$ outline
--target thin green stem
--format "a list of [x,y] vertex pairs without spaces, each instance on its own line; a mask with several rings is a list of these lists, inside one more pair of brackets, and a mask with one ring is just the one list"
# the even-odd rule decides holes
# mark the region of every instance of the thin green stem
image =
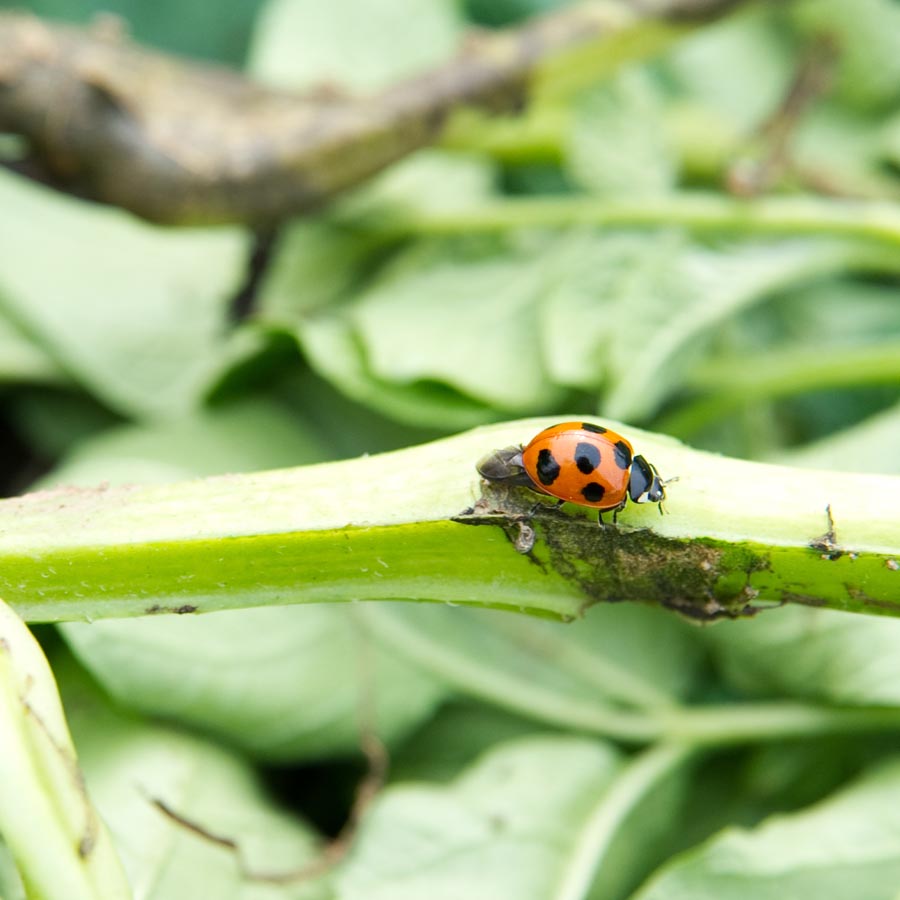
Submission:
[[674,713],[658,713],[661,720],[660,736],[666,740],[698,746],[720,747],[765,741],[821,737],[826,735],[863,734],[900,731],[900,707],[829,707],[790,701],[774,702],[694,707]]
[[562,881],[553,895],[553,900],[581,900],[588,896],[607,851],[622,824],[637,805],[665,778],[685,763],[695,751],[690,746],[664,743],[652,747],[639,755],[619,774],[610,787],[601,797],[582,829],[574,849],[564,868]]
[[686,437],[706,424],[745,406],[748,401],[765,401],[813,390],[860,387],[881,384],[897,384],[900,380],[900,341],[893,340],[863,346],[804,349],[790,349],[778,352],[753,355],[742,355],[700,364],[691,373],[686,384],[692,388],[713,393],[687,404],[663,419],[659,425],[664,432]]
[[606,199],[578,196],[494,200],[466,210],[424,210],[368,222],[365,227],[391,233],[398,237],[412,235],[447,235],[496,232],[527,227],[557,228],[584,225],[603,227],[663,227],[680,226],[701,234],[719,234],[726,232],[764,236],[802,235],[856,237],[893,246],[900,245],[900,205],[886,202],[837,200],[811,196],[777,197],[743,200],[712,193],[678,192],[654,198],[633,199],[629,198]]

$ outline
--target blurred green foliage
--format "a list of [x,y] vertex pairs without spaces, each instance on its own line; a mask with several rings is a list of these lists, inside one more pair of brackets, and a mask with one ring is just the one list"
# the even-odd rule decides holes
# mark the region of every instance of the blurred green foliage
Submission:
[[[611,415],[735,455],[865,471],[900,472],[900,240],[783,228],[694,232],[665,218],[696,188],[724,195],[740,170],[764,174],[763,192],[883,205],[896,215],[900,198],[900,7],[889,0],[754,5],[685,39],[668,54],[517,119],[478,122],[397,166],[320,215],[284,225],[247,311],[235,303],[245,286],[254,236],[238,228],[168,230],[59,194],[0,168],[0,488],[8,495],[36,483],[138,482],[302,464],[398,447],[490,421],[530,414]],[[611,815],[634,846],[584,897],[624,897],[668,858],[639,896],[894,898],[900,865],[895,841],[874,864],[869,850],[895,834],[900,769],[870,737],[783,746],[760,725],[761,750],[730,750],[695,771],[663,770],[637,789],[623,751],[598,738],[572,737],[593,715],[663,704],[808,699],[827,704],[896,706],[900,621],[849,620],[841,614],[795,609],[701,632],[651,610],[606,608],[567,628],[471,611],[387,607],[370,610],[295,607],[220,614],[189,621],[144,620],[63,626],[70,649],[120,706],[205,735],[169,738],[154,725],[111,718],[99,693],[97,719],[79,717],[76,737],[109,822],[125,842],[134,827],[121,803],[136,754],[163,787],[177,779],[155,755],[181,757],[192,771],[211,771],[222,809],[181,794],[186,813],[207,816],[215,833],[243,833],[222,810],[261,817],[261,834],[281,833],[247,780],[248,761],[286,766],[314,760],[347,778],[339,760],[358,752],[361,707],[397,757],[397,781],[364,829],[358,849],[321,896],[384,898],[435,896],[546,898],[590,842],[592,816]],[[444,60],[470,25],[499,26],[557,5],[545,0],[331,0],[120,2],[29,0],[33,12],[78,22],[104,9],[124,17],[136,38],[170,50],[240,65],[260,79],[300,89],[323,81],[365,92]],[[519,227],[514,199],[548,197],[664,210],[645,227],[595,227],[576,219],[555,227]],[[778,147],[771,126],[799,72],[823,42],[836,49],[822,91],[811,93]],[[621,821],[602,805],[606,788],[635,784]],[[473,227],[466,215],[493,203],[502,221],[490,234]],[[305,897],[306,886],[271,886],[228,896]],[[161,897],[195,896],[174,862]],[[320,819],[310,795],[284,790],[279,802]],[[307,853],[308,829],[292,816],[283,840]],[[8,862],[0,853],[0,894],[18,897]],[[154,878],[154,860],[128,859],[133,877]],[[109,732],[131,749],[110,756],[99,739]],[[179,865],[187,872],[207,864],[195,846]],[[755,830],[724,832],[705,845],[697,842],[736,821]],[[660,806],[650,818],[640,803],[659,789]],[[754,827],[775,810],[791,812],[783,821]],[[627,827],[653,819],[663,834]],[[461,862],[450,872],[439,860],[452,852]],[[533,849],[523,869],[519,841]],[[58,650],[60,671],[76,665]]]

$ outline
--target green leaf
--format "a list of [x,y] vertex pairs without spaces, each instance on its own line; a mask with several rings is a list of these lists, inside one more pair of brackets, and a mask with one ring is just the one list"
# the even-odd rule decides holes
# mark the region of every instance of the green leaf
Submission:
[[855,241],[786,239],[778,243],[749,242],[717,251],[687,245],[665,265],[660,257],[664,245],[657,240],[657,255],[650,253],[645,263],[656,282],[632,299],[626,291],[616,298],[620,305],[613,320],[646,323],[648,339],[635,342],[633,329],[620,329],[609,350],[610,388],[603,406],[604,414],[628,421],[652,413],[665,395],[673,390],[691,353],[703,348],[699,340],[741,311],[777,293],[825,275],[867,265],[866,248]]
[[[483,199],[491,189],[492,171],[483,160],[426,150],[392,167],[341,202],[334,221],[295,222],[278,243],[270,272],[262,284],[256,319],[266,327],[274,326],[297,339],[311,367],[345,395],[400,421],[434,427],[442,432],[469,427],[497,418],[487,405],[427,376],[410,383],[401,379],[399,383],[370,368],[367,349],[349,313],[357,301],[354,294],[366,294],[386,256],[383,245],[353,228],[355,224],[372,218],[389,217],[405,209],[450,210]],[[429,317],[433,304],[423,305],[416,300],[419,320]],[[376,330],[382,335],[386,330],[376,321]],[[405,345],[401,356],[411,348]],[[391,323],[386,323],[389,338]]]
[[659,90],[646,69],[633,67],[619,72],[614,78],[588,91],[576,103],[567,153],[567,168],[574,181],[594,193],[637,197],[658,194],[672,187],[676,178],[675,163],[662,121],[663,105]]
[[[258,756],[280,760],[356,751],[359,745],[359,707],[367,695],[366,683],[375,678],[373,717],[381,737],[390,743],[426,718],[445,692],[435,682],[380,651],[372,651],[351,607],[322,607],[227,611],[197,619],[186,617],[67,624],[60,628],[72,650],[111,695],[128,707],[203,727]],[[250,401],[234,407],[208,412],[196,418],[152,427],[116,429],[78,447],[65,466],[46,479],[48,483],[165,482],[196,475],[287,465],[324,458],[316,437],[276,407]]]
[[594,729],[621,705],[637,708],[665,707],[688,690],[699,660],[695,634],[680,621],[647,607],[617,605],[592,608],[586,618],[566,625],[523,618],[486,610],[380,604],[364,608],[365,620],[387,649],[465,692],[523,716],[566,727]]
[[479,247],[472,252],[440,244],[413,247],[357,298],[347,313],[364,350],[369,368],[377,378],[401,384],[433,380],[501,409],[522,412],[551,403],[560,393],[547,383],[538,358],[528,353],[539,341],[538,323],[534,312],[537,300],[546,289],[550,274],[541,263],[539,244],[497,249],[489,254]]
[[23,330],[60,368],[109,406],[126,415],[161,418],[176,415],[194,406],[227,352],[226,330],[230,295],[239,287],[248,250],[248,236],[234,228],[168,230],[140,223],[121,211],[78,202],[5,171],[0,171],[0,244],[5,249],[0,279],[0,311]]
[[517,246],[468,245],[464,242],[430,242],[413,245],[341,309],[300,320],[299,337],[314,369],[357,399],[374,404],[388,414],[449,429],[487,422],[498,415],[491,408],[525,412],[559,400],[562,391],[548,383],[536,353],[540,336],[536,307],[553,274],[541,249],[527,241]]
[[45,900],[126,900],[131,894],[105,825],[94,808],[83,782],[53,675],[38,643],[17,616],[0,600],[0,830],[17,865],[28,896]]
[[315,372],[348,397],[381,413],[405,423],[447,431],[468,428],[495,420],[498,416],[488,405],[467,397],[443,385],[431,382],[397,385],[376,378],[366,367],[357,338],[346,319],[340,316],[327,314],[303,319],[297,331],[297,337],[309,363]]
[[112,696],[124,706],[202,728],[257,758],[278,762],[359,753],[361,708],[365,706],[377,735],[392,745],[427,718],[447,692],[438,682],[416,668],[374,647],[356,620],[354,607],[313,605],[290,608],[280,607],[218,612],[207,616],[70,623],[60,627],[73,651]]
[[[692,284],[685,270],[685,258],[691,252],[681,234],[674,231],[640,236],[617,233],[601,236],[592,230],[569,236],[565,245],[561,245],[559,276],[547,290],[539,309],[541,356],[553,381],[570,387],[596,391],[618,382],[627,382],[636,375],[628,361],[636,352],[635,335],[646,333],[648,340],[641,340],[637,349],[645,349],[659,338],[655,333],[659,320],[674,315],[674,311],[692,301]],[[634,322],[647,322],[648,330],[633,327]],[[627,323],[626,327],[610,327],[613,322]]]
[[592,807],[614,779],[620,765],[618,754],[607,745],[582,739],[546,736],[525,738],[500,745],[447,787],[407,784],[388,788],[367,815],[350,858],[335,874],[336,897],[342,900],[382,900],[419,900],[423,897],[508,898],[546,900],[564,875],[567,858]]
[[900,823],[900,761],[891,760],[830,798],[796,814],[773,817],[753,830],[730,828],[702,846],[679,857],[661,870],[634,900],[758,900],[790,900],[813,897],[819,900],[896,900],[900,874],[900,852],[896,838]]
[[81,755],[87,784],[121,851],[124,864],[138,895],[146,900],[191,900],[200,896],[228,900],[323,900],[330,896],[321,881],[288,880],[281,884],[259,878],[291,874],[320,859],[319,838],[307,824],[273,804],[256,775],[242,759],[203,739],[127,716],[108,705],[69,660],[58,661],[74,736]]
[[[25,336],[19,328],[5,317],[0,314],[0,384],[21,382],[32,383],[58,383],[67,381],[65,375],[55,363],[31,340]],[[0,299],[0,308],[4,305]]]
[[[900,621],[850,615],[842,612],[788,606],[755,619],[721,625],[705,633],[717,654],[722,674],[729,683],[750,695],[775,694],[822,700],[837,704],[899,706],[900,702]],[[834,510],[838,541],[841,534],[840,506],[836,499]]]
[[250,70],[266,83],[282,87],[303,88],[330,85],[372,91],[428,68],[449,56],[457,45],[461,25],[456,3],[448,0],[341,0],[324,3],[313,0],[270,0],[258,21],[250,56]]
[[279,237],[270,263],[262,279],[253,318],[267,325],[294,326],[298,318],[313,310],[327,306],[344,296],[364,275],[364,267],[374,255],[372,242],[338,225],[319,219],[297,219],[285,226]]

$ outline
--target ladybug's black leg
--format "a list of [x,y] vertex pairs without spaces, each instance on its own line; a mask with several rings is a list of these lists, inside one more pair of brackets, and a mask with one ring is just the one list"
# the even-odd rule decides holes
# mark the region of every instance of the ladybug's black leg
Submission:
[[602,510],[598,510],[598,522],[600,525],[604,525],[603,516],[603,512]]
[[548,508],[557,509],[563,506],[566,501],[562,499],[558,499],[551,507],[540,501],[536,502],[529,511],[529,516],[534,516],[539,510]]

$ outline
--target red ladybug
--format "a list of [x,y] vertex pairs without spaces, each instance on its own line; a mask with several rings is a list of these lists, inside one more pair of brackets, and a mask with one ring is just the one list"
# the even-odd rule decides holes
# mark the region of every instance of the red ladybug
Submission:
[[601,523],[603,512],[612,511],[614,523],[618,512],[624,508],[629,498],[636,503],[657,503],[661,512],[666,482],[661,479],[655,467],[642,456],[634,455],[631,443],[620,435],[604,427],[586,422],[565,422],[543,430],[525,446],[514,446],[495,451],[478,462],[477,469],[480,475],[488,481],[520,485],[557,498],[560,504],[567,502],[596,509]]

